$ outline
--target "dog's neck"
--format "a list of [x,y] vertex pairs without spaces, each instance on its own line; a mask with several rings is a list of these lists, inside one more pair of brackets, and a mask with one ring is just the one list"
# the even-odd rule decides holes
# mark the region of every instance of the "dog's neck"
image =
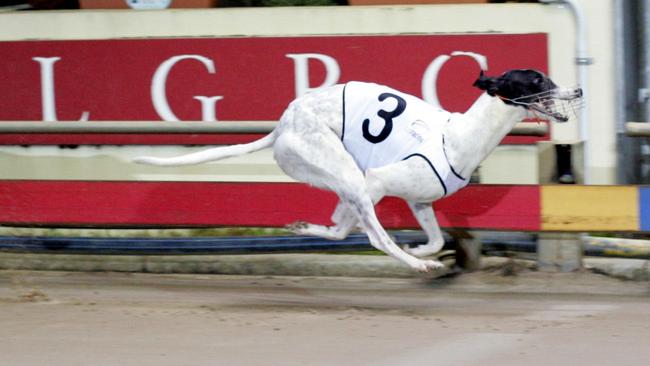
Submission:
[[464,114],[454,114],[445,131],[445,149],[449,162],[456,172],[465,178],[469,178],[472,173],[478,166],[495,148],[517,123],[526,117],[527,111],[522,107],[512,106],[504,103],[501,99],[483,93]]

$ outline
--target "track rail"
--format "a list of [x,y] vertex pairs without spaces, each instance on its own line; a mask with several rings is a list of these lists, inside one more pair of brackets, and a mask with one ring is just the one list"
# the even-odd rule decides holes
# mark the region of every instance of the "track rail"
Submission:
[[[0,125],[0,134],[92,134],[96,133],[107,134],[265,134],[271,132],[278,124],[274,121],[225,121],[213,122],[191,121],[180,122],[158,121],[59,121],[55,122],[35,121],[2,121]],[[509,134],[515,136],[544,136],[548,134],[549,128],[547,123],[527,123],[518,123]]]

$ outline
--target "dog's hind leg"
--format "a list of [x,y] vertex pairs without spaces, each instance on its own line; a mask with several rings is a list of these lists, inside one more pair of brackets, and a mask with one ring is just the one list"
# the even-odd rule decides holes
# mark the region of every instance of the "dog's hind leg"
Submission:
[[308,223],[300,221],[286,226],[286,228],[298,235],[306,235],[317,236],[331,240],[341,240],[346,238],[358,222],[355,216],[348,208],[344,201],[339,201],[331,218],[332,222],[336,225],[328,226]]
[[[309,235],[318,236],[332,240],[341,240],[346,238],[353,229],[357,226],[358,222],[354,214],[342,200],[339,201],[331,217],[332,222],[336,225],[330,226],[320,225],[303,222],[297,222],[287,226],[288,229],[299,235]],[[366,175],[366,184],[369,195],[374,205],[385,196],[385,191],[380,181],[375,179],[373,175]]]
[[416,270],[424,272],[443,267],[439,261],[422,260],[408,254],[396,245],[380,224],[376,216],[372,200],[367,191],[365,178],[350,155],[346,152],[339,138],[334,134],[327,131],[315,131],[307,135],[285,131],[277,140],[274,147],[274,153],[279,166],[288,174],[294,178],[307,183],[334,191],[339,197],[341,201],[352,213],[361,225],[373,246],[404,263]]
[[410,208],[419,224],[428,236],[428,243],[413,247],[404,247],[405,251],[415,256],[420,257],[431,255],[440,251],[444,244],[444,239],[430,202],[426,203],[408,201],[409,208]]

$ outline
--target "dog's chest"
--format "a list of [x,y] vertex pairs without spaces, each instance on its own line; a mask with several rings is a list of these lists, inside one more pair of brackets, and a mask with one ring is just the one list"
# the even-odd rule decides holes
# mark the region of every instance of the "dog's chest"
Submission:
[[[381,85],[371,83],[351,82],[346,84],[343,93],[343,119],[342,140],[346,149],[353,157],[361,170],[383,166],[402,160],[412,154],[420,154],[431,155],[441,151],[442,131],[449,118],[450,113],[430,105],[418,98]],[[433,145],[440,145],[438,149]]]

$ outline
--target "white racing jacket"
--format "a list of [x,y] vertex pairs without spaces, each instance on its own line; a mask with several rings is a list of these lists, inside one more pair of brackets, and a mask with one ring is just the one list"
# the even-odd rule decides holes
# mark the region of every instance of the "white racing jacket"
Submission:
[[418,98],[378,84],[357,82],[350,82],[345,85],[343,93],[343,119],[342,140],[345,147],[362,171],[386,165],[410,158],[420,158],[426,160],[442,185],[446,196],[451,194],[467,185],[468,181],[456,173],[449,163],[445,155],[443,129],[450,117],[450,113],[429,104]]

